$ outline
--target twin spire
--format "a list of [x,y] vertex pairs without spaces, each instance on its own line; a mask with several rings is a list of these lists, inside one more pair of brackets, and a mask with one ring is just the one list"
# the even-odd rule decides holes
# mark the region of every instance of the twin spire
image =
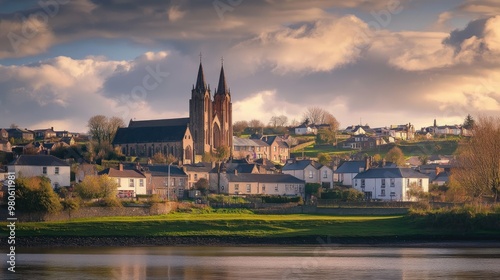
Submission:
[[[221,58],[221,68],[219,80],[217,89],[216,90],[215,95],[221,94],[220,95],[230,94],[229,88],[227,86],[224,70],[223,65],[223,61]],[[200,55],[200,63],[197,77],[195,89],[201,92],[205,92],[208,88],[206,81],[205,83],[204,73],[201,60],[201,53]]]

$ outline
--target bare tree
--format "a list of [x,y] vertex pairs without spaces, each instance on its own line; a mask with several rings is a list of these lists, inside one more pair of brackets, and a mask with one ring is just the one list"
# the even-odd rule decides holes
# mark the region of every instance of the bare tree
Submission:
[[473,135],[470,139],[464,139],[459,147],[457,159],[457,168],[453,170],[452,176],[465,191],[469,198],[475,200],[479,200],[485,195],[493,195],[495,201],[497,201],[500,190],[500,140],[500,118],[488,117],[481,117],[474,124],[472,131]]
[[88,122],[89,134],[92,138],[92,140],[96,141],[99,145],[104,142],[111,143],[115,135],[118,128],[125,126],[124,121],[120,118],[116,117],[112,117],[108,119],[105,115],[97,115],[90,118]]
[[315,107],[308,107],[304,113],[303,117],[304,121],[309,119],[309,123],[316,124],[322,124],[324,121],[326,111],[323,109],[319,107],[313,106]]
[[248,123],[249,127],[254,128],[261,128],[265,126],[263,122],[259,120],[255,119],[253,119]]
[[269,125],[273,127],[285,127],[288,122],[288,117],[284,115],[279,115],[281,116],[275,116],[271,117],[270,122],[269,120]]
[[243,120],[244,121],[238,121],[233,124],[233,132],[236,134],[241,134],[243,133],[245,129],[249,127],[249,123],[248,122]]

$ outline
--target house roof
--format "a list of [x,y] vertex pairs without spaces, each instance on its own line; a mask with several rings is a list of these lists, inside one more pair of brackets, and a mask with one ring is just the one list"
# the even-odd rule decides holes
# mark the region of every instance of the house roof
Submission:
[[372,168],[358,174],[354,177],[354,179],[377,178],[427,178],[429,177],[412,169],[408,168]]
[[71,166],[66,162],[56,157],[51,155],[21,155],[15,160],[10,164],[12,165],[25,166]]
[[304,184],[305,182],[291,175],[287,174],[236,174],[238,175],[232,174],[226,174],[229,182],[248,182],[271,183],[289,183]]
[[252,173],[257,166],[256,164],[244,163],[227,163],[225,164],[226,172],[231,173],[232,173],[236,170],[239,173]]
[[307,166],[311,165],[316,169],[320,169],[323,165],[315,161],[311,160],[297,160],[292,163],[288,163],[287,161],[286,165],[281,169],[285,171],[288,170],[304,170]]
[[240,137],[233,136],[233,145],[236,146],[269,146],[267,143],[261,140],[257,139],[252,139],[238,138]]
[[194,172],[209,172],[213,169],[211,163],[205,163],[199,162],[201,163],[192,164],[188,165],[184,165],[187,171]]
[[276,141],[280,147],[284,148],[288,148],[288,144],[280,139],[278,136],[264,136],[260,139],[265,142],[269,145],[272,145],[273,142]]
[[138,121],[130,120],[128,128],[129,127],[151,127],[172,126],[186,126],[189,124],[190,120],[189,118],[178,118],[174,119],[168,119],[150,120],[146,120]]
[[108,168],[98,173],[98,175],[108,175],[109,177],[118,178],[145,178],[145,175],[138,171],[129,169],[120,170],[113,168]]
[[434,177],[433,182],[436,181],[448,182],[449,180],[449,174],[450,176],[449,172],[442,172],[440,173]]
[[181,141],[186,133],[187,125],[180,125],[178,126],[157,126],[145,127],[141,126],[137,127],[120,128],[118,129],[112,144],[142,143],[159,142],[168,142]]
[[365,161],[347,161],[343,163],[335,170],[335,173],[359,173],[360,168],[365,168]]
[[[152,176],[165,177],[169,176],[168,175],[168,165],[164,164],[160,165],[150,165],[144,166],[145,171],[150,172]],[[183,170],[183,169],[176,165],[171,165],[170,168],[170,176],[181,177],[187,177],[187,175]]]

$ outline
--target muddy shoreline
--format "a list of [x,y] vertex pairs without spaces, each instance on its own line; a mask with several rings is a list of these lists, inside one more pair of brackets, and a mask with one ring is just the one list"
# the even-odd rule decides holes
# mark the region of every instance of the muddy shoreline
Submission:
[[[490,248],[500,248],[500,238],[494,238],[488,239],[468,237],[444,236],[434,237],[424,236],[399,237],[397,236],[360,238],[358,237],[340,237],[318,236],[292,237],[281,238],[269,237],[222,237],[216,236],[194,237],[146,237],[112,236],[78,237],[72,236],[48,237],[16,237],[16,247],[20,248],[43,247],[47,248],[64,247],[106,247],[149,246],[268,246],[291,245],[308,245],[312,246],[316,245],[327,246],[363,246],[404,247],[414,247],[453,248],[457,247]],[[7,238],[1,238],[2,244],[7,244]]]

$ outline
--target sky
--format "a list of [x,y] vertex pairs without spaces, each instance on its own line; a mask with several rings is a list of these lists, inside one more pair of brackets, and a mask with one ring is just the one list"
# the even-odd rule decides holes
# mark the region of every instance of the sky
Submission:
[[411,123],[418,129],[432,125],[435,118],[438,125],[461,124],[468,113],[476,117],[500,114],[500,0],[324,0],[208,0],[167,1],[155,0],[38,0],[34,1],[0,0],[0,128],[15,124],[22,128],[36,129],[51,128],[85,133],[88,119],[97,114],[135,120],[187,117],[192,86],[195,82],[201,55],[206,80],[212,89],[216,88],[222,62],[231,92],[234,121],[258,119],[267,124],[272,116],[286,115],[290,121],[301,121],[307,107],[320,107],[333,114],[343,127],[359,123],[377,127]]

